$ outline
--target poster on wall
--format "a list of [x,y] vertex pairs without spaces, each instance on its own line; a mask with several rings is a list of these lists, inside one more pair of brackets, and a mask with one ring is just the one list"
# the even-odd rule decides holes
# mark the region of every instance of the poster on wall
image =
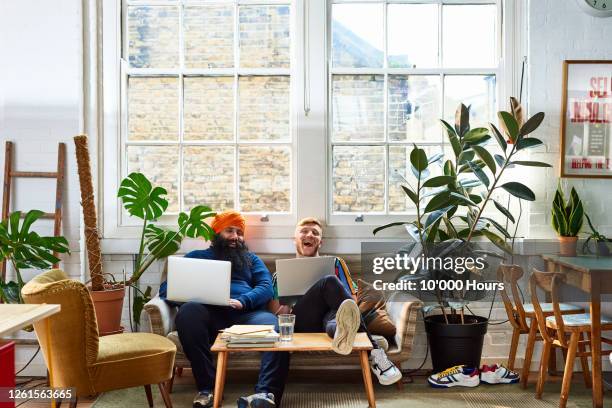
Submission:
[[563,84],[563,96],[561,138],[561,177],[598,178],[612,178],[612,61],[582,61],[572,60],[564,61]]

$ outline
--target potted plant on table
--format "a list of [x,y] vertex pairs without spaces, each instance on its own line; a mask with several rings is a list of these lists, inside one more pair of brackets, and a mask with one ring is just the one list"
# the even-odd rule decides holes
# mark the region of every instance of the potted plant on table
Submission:
[[595,249],[594,253],[598,256],[609,256],[610,254],[608,244],[611,240],[604,235],[599,232],[593,225],[589,216],[585,213],[584,215],[586,218],[591,231],[589,235],[583,245],[583,253],[593,253],[590,248],[589,243],[594,240],[595,245]]
[[558,236],[560,247],[560,255],[574,257],[576,254],[578,235],[583,225],[584,211],[583,205],[576,190],[572,187],[569,198],[566,202],[565,195],[559,182],[552,204],[551,215],[552,225]]
[[[536,198],[532,190],[520,182],[501,180],[507,171],[515,166],[552,167],[547,163],[517,159],[525,150],[542,144],[540,140],[529,135],[542,123],[545,114],[539,113],[523,122],[522,109],[516,99],[511,99],[511,112],[498,112],[502,131],[492,123],[489,128],[471,128],[469,121],[469,108],[461,104],[456,111],[454,127],[442,120],[454,157],[443,162],[443,154],[428,158],[424,150],[415,145],[410,154],[411,170],[417,181],[412,183],[405,179],[401,188],[416,207],[416,219],[408,222],[396,222],[376,228],[374,234],[391,226],[404,225],[412,239],[420,245],[425,256],[443,257],[448,256],[463,257],[481,252],[474,244],[474,238],[483,237],[505,252],[511,252],[505,240],[512,237],[505,228],[485,211],[491,203],[503,217],[513,223],[515,219],[510,210],[494,198],[494,194],[502,190],[522,200],[532,201]],[[467,315],[463,312],[471,300],[480,300],[482,294],[461,290],[441,290],[437,285],[434,293],[437,305],[427,310],[439,309],[442,313],[426,316],[425,322],[434,370],[439,371],[458,364],[479,365],[488,319],[481,316]],[[478,274],[471,271],[461,274],[442,268],[423,271],[429,280],[452,280],[483,279]],[[439,163],[443,170],[442,175],[431,177],[431,168]],[[496,147],[488,143],[494,138],[496,142]]]
[[11,264],[15,272],[16,281],[7,281],[4,276],[0,281],[0,300],[4,303],[22,303],[21,290],[25,283],[20,270],[25,268],[46,269],[51,267],[60,261],[54,253],[69,253],[68,241],[63,236],[41,236],[30,229],[34,223],[43,216],[44,212],[37,210],[30,210],[22,217],[21,211],[16,211],[10,214],[9,218],[0,223],[0,256],[2,261],[6,261]]

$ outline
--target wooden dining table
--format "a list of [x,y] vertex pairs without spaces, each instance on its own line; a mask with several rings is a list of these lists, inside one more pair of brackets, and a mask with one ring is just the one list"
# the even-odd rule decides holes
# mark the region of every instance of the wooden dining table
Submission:
[[590,312],[592,324],[591,328],[593,407],[598,408],[603,408],[602,352],[601,343],[601,294],[612,294],[612,257],[581,256],[569,257],[545,254],[541,256],[545,262],[547,271],[563,272],[566,276],[566,283],[590,294]]

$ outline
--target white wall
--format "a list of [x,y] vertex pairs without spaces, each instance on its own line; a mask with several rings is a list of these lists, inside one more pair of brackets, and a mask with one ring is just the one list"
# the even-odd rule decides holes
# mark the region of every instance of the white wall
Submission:
[[[72,254],[64,257],[64,268],[70,275],[78,278],[80,274],[79,240],[80,204],[78,181],[72,137],[80,132],[82,117],[81,111],[82,83],[82,41],[81,2],[77,0],[2,0],[0,4],[0,145],[3,152],[5,141],[14,141],[14,169],[28,171],[55,171],[57,164],[57,142],[65,142],[67,149],[66,177],[63,205],[63,233],[70,242]],[[55,180],[42,180],[24,179],[14,182],[11,209],[28,210],[34,208],[49,212],[53,212],[55,197]],[[32,347],[18,347],[16,363],[19,368],[36,350]],[[52,221],[40,221],[39,230],[51,236],[53,229]],[[43,361],[39,358],[32,363],[34,370],[23,373],[45,373]],[[4,154],[0,155],[0,168],[4,169]],[[33,273],[25,270],[24,277],[29,278]]]
[[[72,255],[65,257],[64,268],[71,276],[80,277],[79,237],[80,217],[80,198],[72,137],[82,131],[83,123],[82,1],[76,0],[1,0],[0,6],[0,143],[10,139],[16,143],[15,162],[19,170],[53,170],[55,166],[57,143],[61,141],[67,144],[67,162],[64,207],[63,234],[71,241]],[[561,69],[563,60],[587,58],[612,59],[612,19],[596,19],[583,13],[572,0],[531,0],[529,4],[528,101],[531,112],[544,111],[548,115],[537,136],[546,141],[546,146],[534,152],[533,157],[555,164],[555,168],[546,170],[546,176],[531,179],[529,183],[535,189],[538,201],[532,205],[529,230],[532,237],[551,237],[553,233],[550,227],[548,210],[558,175],[559,133],[561,98]],[[612,185],[611,181],[575,180],[570,183],[577,186],[589,211],[606,232],[612,233],[612,216],[605,211],[607,192]],[[14,189],[16,199],[13,208],[50,210],[54,192],[52,182],[18,182]],[[486,339],[484,356],[487,361],[503,361],[507,354],[509,337],[508,326],[492,326]],[[104,260],[105,271],[117,273],[131,268],[130,256],[109,254]],[[421,324],[414,354],[407,367],[417,367],[425,354],[425,338]],[[17,356],[17,367],[28,361],[34,348],[20,347]],[[145,278],[145,284],[156,284],[160,276],[157,265]],[[42,360],[36,359],[33,372],[42,373]],[[496,321],[504,318],[503,310],[496,309],[493,316]],[[90,144],[92,155],[95,161],[94,142]],[[51,233],[50,222],[42,229]],[[0,168],[3,168],[4,155],[0,156]]]
[[[529,84],[528,88],[529,102],[529,109],[532,114],[541,111],[546,112],[546,118],[537,133],[537,137],[542,139],[546,146],[538,149],[532,156],[554,165],[553,169],[546,169],[546,177],[532,177],[530,183],[535,189],[537,201],[531,208],[529,235],[534,238],[553,237],[554,233],[550,225],[550,204],[554,196],[559,175],[560,131],[562,96],[562,60],[573,59],[605,59],[612,60],[612,18],[595,18],[582,11],[574,0],[529,0],[529,45],[528,62]],[[575,186],[584,203],[587,212],[604,234],[612,235],[612,214],[609,210],[610,189],[612,185],[612,179],[565,179],[568,187]]]

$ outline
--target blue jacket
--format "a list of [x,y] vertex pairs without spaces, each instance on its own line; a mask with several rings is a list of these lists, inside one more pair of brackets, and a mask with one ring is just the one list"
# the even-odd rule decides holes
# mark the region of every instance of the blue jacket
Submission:
[[[245,311],[259,309],[266,306],[268,302],[272,299],[274,294],[271,275],[267,268],[261,259],[250,251],[248,255],[251,261],[251,267],[246,267],[241,271],[235,274],[232,270],[230,293],[231,298],[239,300],[243,305]],[[204,250],[195,250],[186,254],[184,257],[214,260],[214,255],[211,248]],[[167,283],[165,280],[161,285],[159,291],[159,296],[165,300],[167,291]]]

